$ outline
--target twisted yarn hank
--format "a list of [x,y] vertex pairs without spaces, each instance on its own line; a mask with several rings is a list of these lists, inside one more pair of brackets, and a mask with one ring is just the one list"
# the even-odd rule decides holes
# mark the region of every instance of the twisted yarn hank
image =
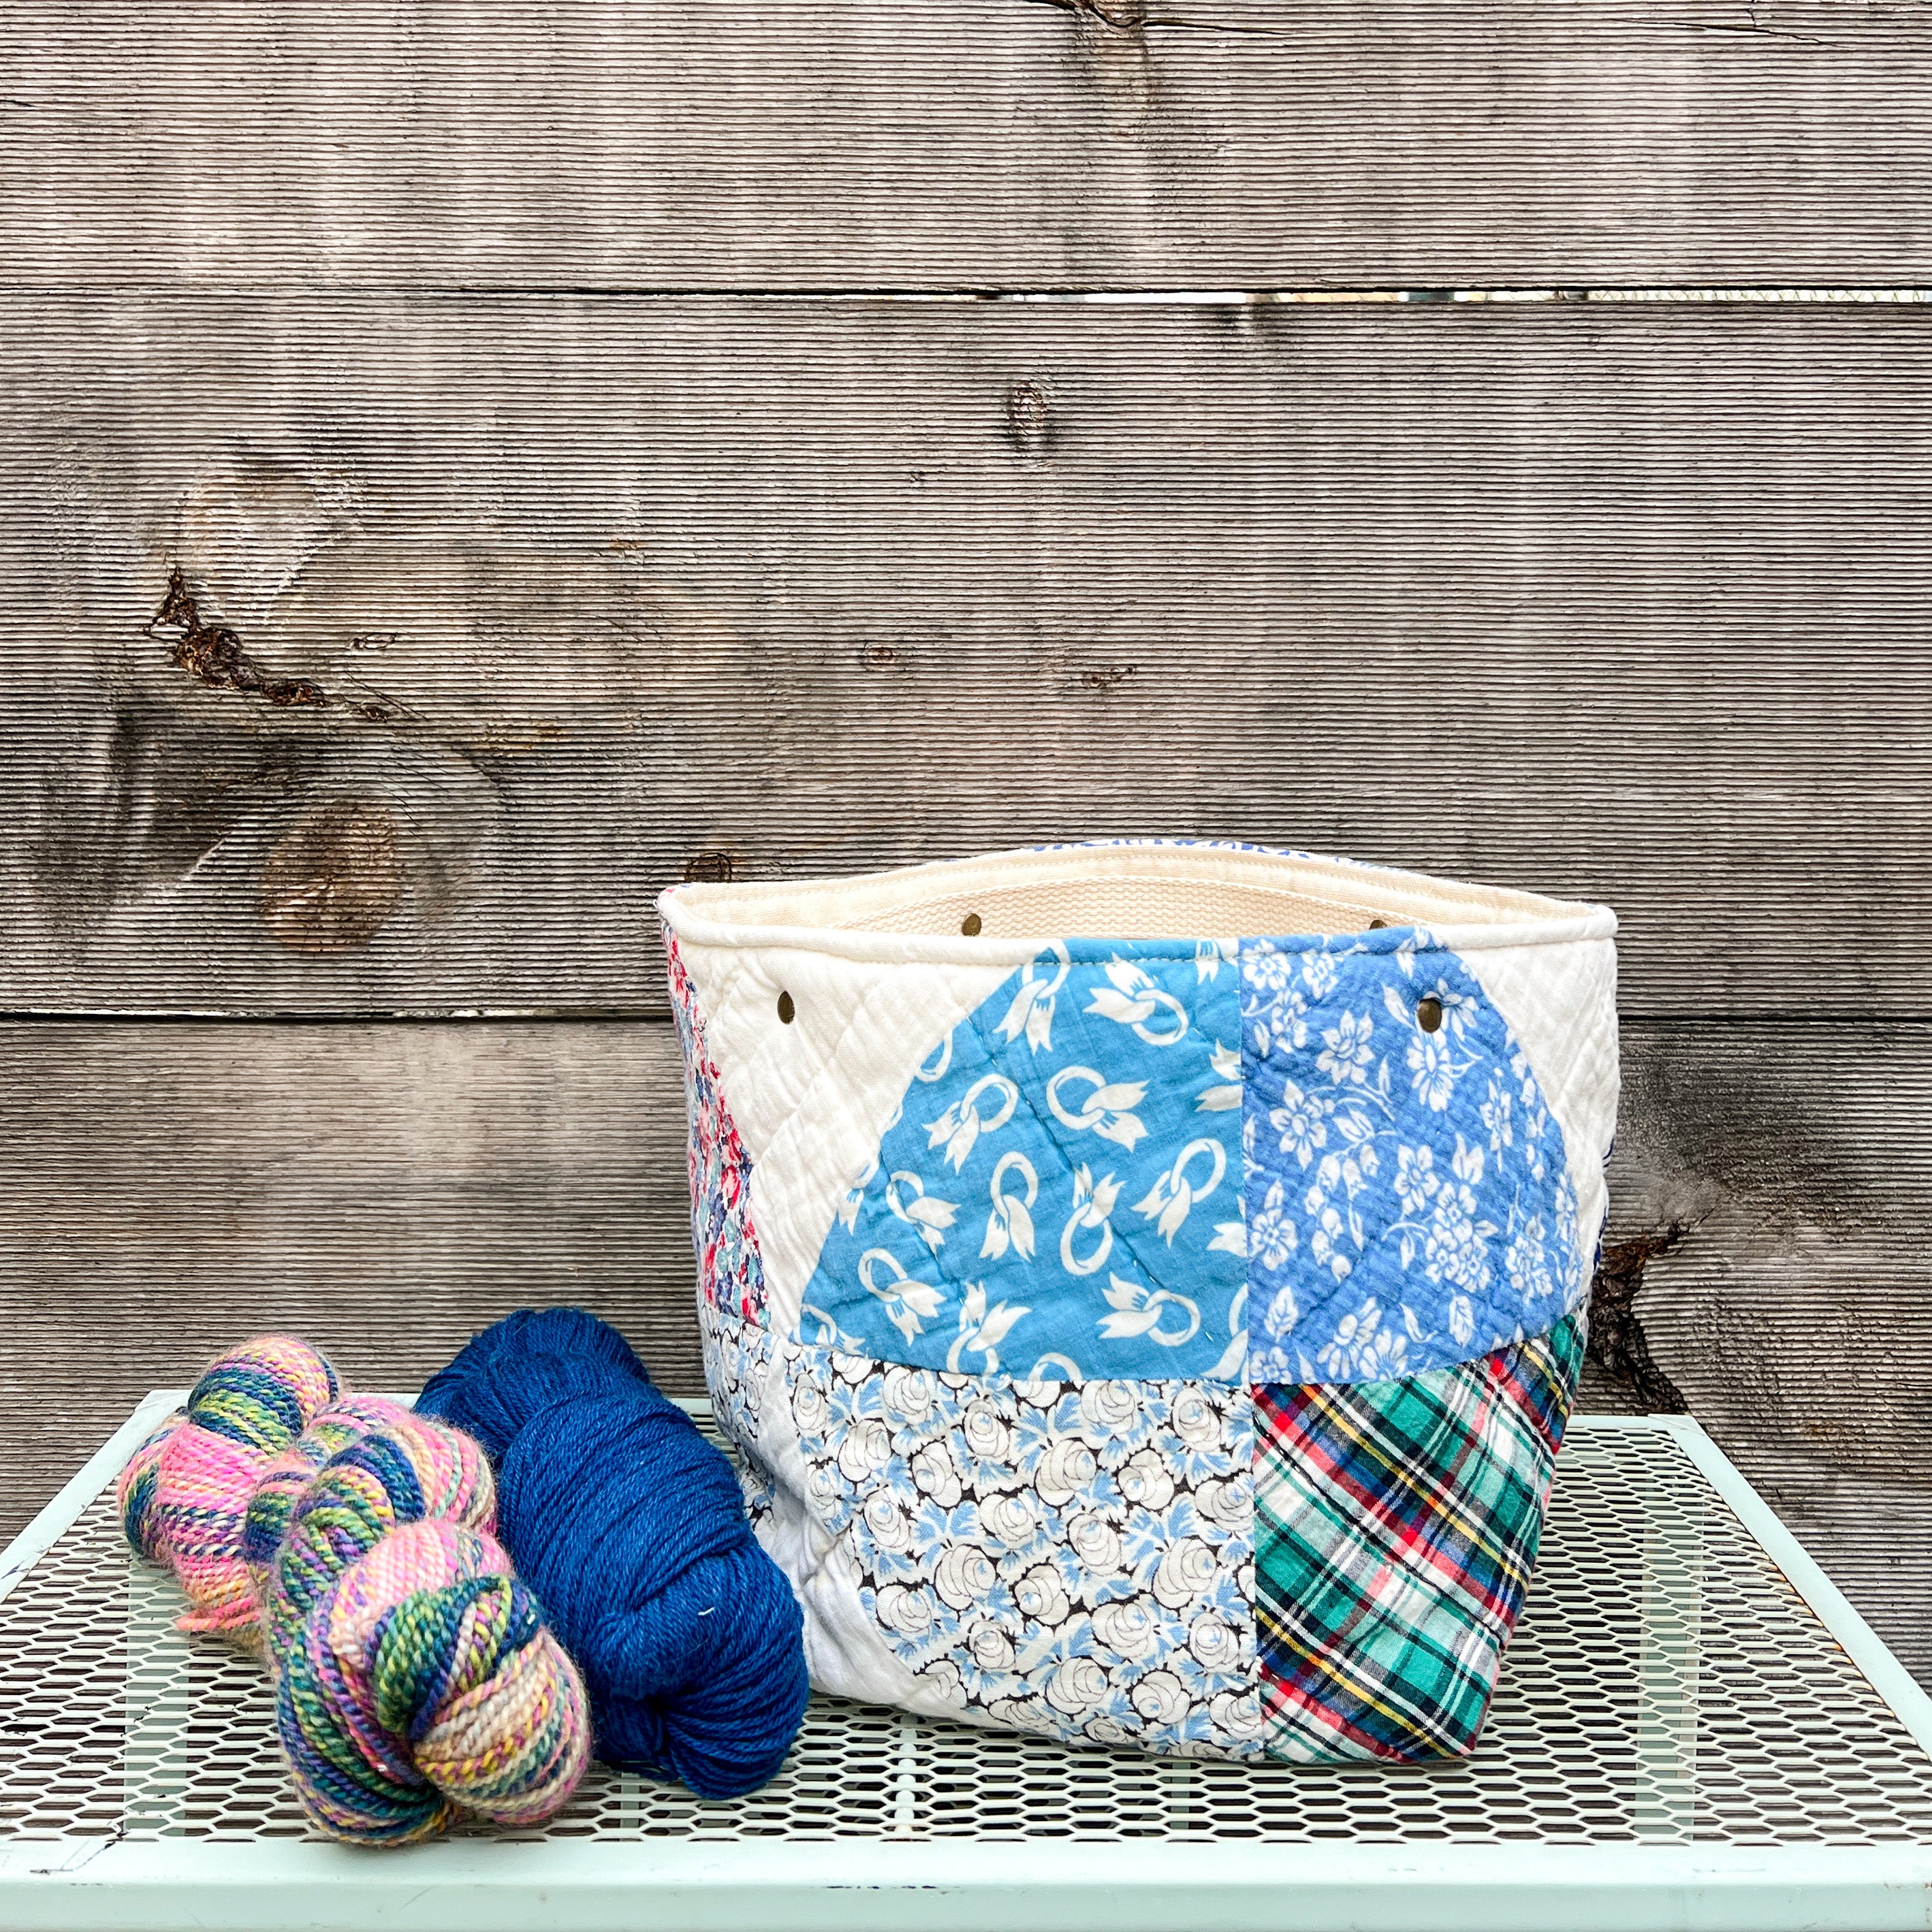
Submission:
[[340,1395],[334,1372],[316,1352],[287,1337],[267,1337],[230,1352],[202,1378],[184,1410],[150,1435],[123,1472],[118,1490],[128,1540],[145,1556],[171,1564],[195,1598],[183,1628],[218,1630],[266,1645],[275,1671],[278,1726],[298,1794],[310,1816],[326,1834],[365,1844],[406,1842],[440,1832],[466,1809],[502,1822],[530,1823],[554,1814],[573,1790],[587,1761],[590,1726],[581,1680],[490,1532],[494,1516],[492,1472],[475,1440],[381,1396]]
[[583,1669],[596,1726],[598,1754],[619,1767],[676,1778],[705,1798],[735,1797],[764,1784],[779,1768],[802,1720],[808,1690],[799,1606],[784,1575],[760,1548],[746,1518],[735,1474],[686,1412],[660,1393],[621,1334],[585,1311],[560,1309],[514,1314],[476,1336],[424,1390],[418,1412],[442,1415],[479,1438],[496,1462],[500,1534],[519,1574],[539,1593],[556,1630]]
[[242,1552],[243,1520],[258,1482],[272,1461],[295,1442],[340,1390],[335,1371],[320,1353],[294,1337],[272,1334],[243,1343],[213,1363],[191,1389],[186,1409],[168,1418],[138,1448],[119,1479],[116,1494],[127,1540],[143,1556],[172,1568],[190,1603],[179,1624],[183,1630],[244,1633],[253,1627],[259,1605],[256,1584]]
[[283,1525],[265,1568],[261,1608],[270,1652],[279,1657],[349,1566],[367,1557],[385,1536],[406,1525],[434,1519],[488,1534],[495,1526],[495,1487],[489,1463],[476,1440],[436,1419],[399,1410],[392,1420],[356,1436],[320,1461],[286,1504]]
[[429,1417],[412,1417],[369,1434],[326,1461],[297,1498],[272,1571],[264,1612],[270,1652],[278,1662],[277,1723],[298,1790],[310,1816],[331,1834],[365,1844],[410,1842],[442,1831],[466,1809],[503,1823],[529,1823],[554,1814],[574,1788],[588,1760],[590,1723],[582,1682],[502,1549],[488,1533],[493,1491],[488,1465],[474,1440]]
[[239,1555],[248,1569],[258,1601],[266,1600],[269,1569],[279,1551],[296,1504],[318,1469],[336,1454],[374,1430],[408,1422],[410,1408],[390,1398],[371,1394],[344,1394],[317,1414],[304,1432],[261,1470],[243,1514]]

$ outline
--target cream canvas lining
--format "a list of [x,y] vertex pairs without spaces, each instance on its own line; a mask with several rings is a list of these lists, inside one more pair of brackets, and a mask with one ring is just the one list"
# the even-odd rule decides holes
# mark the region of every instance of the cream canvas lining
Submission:
[[1352,933],[1382,923],[1522,926],[1574,920],[1598,909],[1527,893],[1446,882],[1413,873],[1237,848],[1148,843],[1012,853],[807,884],[706,884],[683,886],[667,898],[681,911],[726,926],[958,938],[971,916],[983,940],[1039,943],[1065,936],[1150,940]]
[[1292,931],[1328,934],[1359,931],[1378,915],[1372,908],[1298,893],[1180,880],[1118,878],[1095,881],[1027,884],[935,896],[844,922],[854,930],[925,933],[959,932],[968,916],[977,914],[986,936],[1035,938],[1070,933],[1105,938],[1160,938]]

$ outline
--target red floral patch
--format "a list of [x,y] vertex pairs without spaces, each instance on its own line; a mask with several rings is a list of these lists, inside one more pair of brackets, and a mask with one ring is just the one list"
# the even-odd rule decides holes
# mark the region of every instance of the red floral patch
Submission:
[[693,1236],[702,1295],[712,1307],[762,1326],[766,1298],[761,1253],[749,1211],[750,1160],[725,1102],[718,1070],[708,1054],[696,997],[674,938],[667,935],[670,986],[684,1058],[688,1121],[688,1170],[692,1200]]

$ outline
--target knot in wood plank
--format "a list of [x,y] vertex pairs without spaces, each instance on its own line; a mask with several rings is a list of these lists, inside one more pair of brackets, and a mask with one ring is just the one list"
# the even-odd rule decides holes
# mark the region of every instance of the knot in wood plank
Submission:
[[367,944],[388,918],[400,897],[401,878],[396,824],[389,807],[377,800],[333,800],[302,815],[268,854],[262,872],[260,908],[263,923],[280,944],[294,951],[322,954],[352,950]]

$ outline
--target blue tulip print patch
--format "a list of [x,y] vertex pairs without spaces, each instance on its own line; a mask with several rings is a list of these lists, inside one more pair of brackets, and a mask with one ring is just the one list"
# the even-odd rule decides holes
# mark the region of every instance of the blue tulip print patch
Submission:
[[1097,1377],[1242,1379],[1247,1347],[1240,1010],[1234,947],[1123,942],[1100,958],[1076,961],[1054,946],[1018,970],[939,1044],[910,1084],[870,1166],[854,1180],[806,1288],[801,1335],[874,1358],[942,1370],[1070,1381]]
[[800,1337],[879,1360],[944,1371],[1072,1382],[1101,1377],[1340,1383],[1387,1381],[1469,1360],[1550,1329],[1578,1303],[1586,1282],[1563,1140],[1522,1049],[1463,961],[1415,931],[1317,940],[1209,942],[1183,955],[1157,941],[1052,946],[1013,975],[933,1050],[844,1199],[805,1293]]
[[1564,1142],[1522,1048],[1460,957],[1404,938],[1393,945],[1342,939],[1313,947],[1244,940],[1240,951],[1252,1382],[1352,1383],[1392,1379],[1468,1361],[1550,1329],[1578,1302],[1586,1284]]

